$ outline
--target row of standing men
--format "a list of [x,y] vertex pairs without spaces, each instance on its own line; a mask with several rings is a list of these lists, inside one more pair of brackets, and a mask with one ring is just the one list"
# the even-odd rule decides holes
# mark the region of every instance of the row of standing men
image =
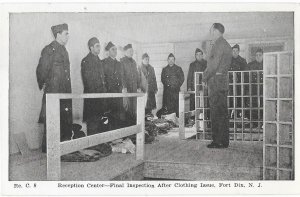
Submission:
[[[250,62],[249,61],[248,65],[246,59],[240,56],[240,46],[236,43],[232,48],[232,56],[231,63],[228,70],[231,71],[242,71],[259,70],[263,70],[263,50],[260,48],[257,49],[255,53],[255,60]],[[195,84],[194,79],[195,81],[194,73],[197,72],[204,72],[207,67],[207,61],[203,58],[204,54],[203,51],[197,48],[195,52],[195,61],[190,64],[187,79],[187,90],[190,91],[195,91]],[[190,98],[190,110],[194,110],[195,108],[195,98],[193,94],[192,94]],[[200,82],[201,80],[201,76],[199,80]]]
[[[98,39],[94,37],[88,41],[89,53],[81,62],[81,71],[84,88],[84,93],[117,93],[126,92],[130,93],[141,92],[147,92],[146,114],[150,113],[156,106],[155,94],[158,92],[154,68],[149,63],[149,58],[148,54],[143,54],[142,59],[142,63],[139,68],[132,57],[133,51],[131,43],[124,47],[125,55],[119,62],[116,58],[117,54],[117,47],[110,41],[105,48],[108,53],[108,57],[101,61],[98,56],[100,52],[100,43]],[[68,24],[61,24],[51,27],[55,40],[48,45],[42,50],[36,72],[39,89],[44,91],[42,102],[42,108],[40,113],[39,122],[44,124],[44,134],[42,146],[43,153],[46,151],[46,103],[45,101],[47,93],[71,93],[70,66],[68,53],[65,47],[69,37]],[[114,129],[121,127],[120,122],[127,122],[127,126],[135,123],[136,98],[124,99],[118,97],[113,99],[84,99],[84,105],[83,120],[86,121],[88,126],[96,121],[98,116],[108,112],[117,120],[114,124]],[[164,86],[163,99],[163,108],[167,109],[170,114],[174,112],[178,115],[178,94],[184,81],[184,74],[180,66],[175,65],[175,56],[171,53],[168,57],[168,65],[162,69],[161,80]],[[60,125],[61,131],[61,141],[70,139],[72,134],[72,101],[69,99],[64,99],[60,101],[60,113],[61,121]],[[207,61],[203,59],[203,53],[200,49],[196,49],[195,54],[196,60],[190,65],[187,84],[189,90],[194,90],[194,72],[203,72],[206,67]],[[233,55],[230,70],[243,70],[247,65],[245,60],[238,55],[239,49],[239,45],[233,46]],[[248,64],[248,69],[262,69],[262,59],[256,58],[255,61]],[[87,134],[92,134],[97,131],[91,129]],[[262,57],[262,51],[258,51],[256,56],[257,58],[260,52]],[[234,53],[237,48],[237,55]]]

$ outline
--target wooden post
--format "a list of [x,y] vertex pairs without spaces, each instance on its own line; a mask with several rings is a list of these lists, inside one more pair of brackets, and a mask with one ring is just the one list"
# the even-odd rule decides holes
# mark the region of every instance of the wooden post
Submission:
[[137,97],[137,125],[140,125],[140,128],[141,132],[137,133],[136,138],[136,159],[139,160],[143,160],[144,158],[144,153],[145,129],[145,100],[144,102],[145,96],[141,97]]
[[179,139],[185,139],[185,120],[184,122],[185,116],[185,109],[184,94],[185,96],[184,92],[179,92]]
[[47,180],[50,181],[59,181],[61,173],[60,158],[60,112],[59,114],[60,108],[60,104],[59,99],[56,98],[56,95],[46,95],[46,104],[47,108],[46,113],[46,132],[47,154]]

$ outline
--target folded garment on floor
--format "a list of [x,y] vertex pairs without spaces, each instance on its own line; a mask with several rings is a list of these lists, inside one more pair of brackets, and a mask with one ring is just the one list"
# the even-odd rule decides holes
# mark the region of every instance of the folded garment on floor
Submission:
[[112,152],[112,149],[110,145],[106,143],[102,144],[101,144],[78,151],[64,155],[61,156],[61,161],[66,162],[91,162],[96,161],[103,157],[109,156]]
[[105,157],[111,154],[112,152],[112,148],[109,144],[105,143],[101,144],[87,148],[90,150],[98,151],[100,156],[101,157]]
[[134,153],[135,151],[135,146],[129,138],[126,138],[126,139],[119,143],[113,143],[112,146],[112,152],[117,152],[125,154],[128,153]]
[[89,155],[79,151],[78,151],[64,155],[61,156],[61,161],[64,162],[92,162],[96,161],[100,159],[100,155],[99,154]]
[[159,129],[158,134],[163,134],[168,133],[169,130],[175,127],[177,127],[177,125],[172,121],[164,119],[157,119],[152,121]]

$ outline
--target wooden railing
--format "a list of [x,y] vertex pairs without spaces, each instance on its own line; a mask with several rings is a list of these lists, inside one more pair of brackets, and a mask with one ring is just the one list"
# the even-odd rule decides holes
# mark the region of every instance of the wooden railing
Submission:
[[[93,93],[91,94],[46,94],[46,113],[47,147],[47,180],[57,181],[61,179],[61,155],[77,151],[88,147],[122,138],[131,135],[136,134],[136,160],[144,160],[144,138],[145,134],[144,130],[145,108],[144,95],[146,94],[140,93]],[[60,99],[73,99],[96,98],[120,98],[123,97],[137,97],[137,118],[136,125],[132,126],[109,131],[104,133],[101,133],[73,140],[68,141],[60,142]]]
[[185,112],[186,114],[185,107],[185,96],[188,95],[190,96],[191,94],[195,94],[195,91],[183,91],[179,92],[179,139],[186,139],[185,126]]

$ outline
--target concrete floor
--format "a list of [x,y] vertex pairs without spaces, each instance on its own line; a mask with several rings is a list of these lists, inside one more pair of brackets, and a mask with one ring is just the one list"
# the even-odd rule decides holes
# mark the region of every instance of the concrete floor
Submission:
[[[152,163],[186,164],[207,166],[214,165],[224,166],[228,169],[234,169],[238,167],[249,168],[261,168],[262,166],[263,153],[262,142],[231,142],[229,148],[225,149],[210,149],[206,148],[207,142],[196,140],[179,140],[178,135],[178,130],[174,129],[167,134],[158,136],[156,141],[152,144],[145,144],[145,161]],[[94,162],[62,162],[61,166],[62,172],[62,180],[89,180],[94,181],[109,180],[121,174],[131,168],[143,163],[143,161],[137,161],[134,154],[127,154],[113,153],[113,154],[98,161]],[[26,157],[19,155],[10,155],[10,180],[22,180],[31,181],[46,180],[46,155],[39,150],[35,150]]]

